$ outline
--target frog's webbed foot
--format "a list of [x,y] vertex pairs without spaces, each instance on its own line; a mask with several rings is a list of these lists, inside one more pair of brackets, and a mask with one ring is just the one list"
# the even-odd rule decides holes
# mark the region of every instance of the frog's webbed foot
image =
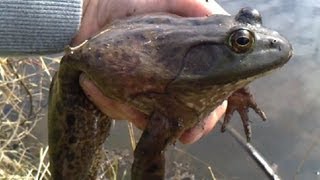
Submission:
[[155,111],[151,116],[149,122],[140,139],[134,152],[134,161],[132,166],[131,177],[132,180],[143,180],[145,179],[160,180],[164,179],[165,173],[165,156],[164,151],[167,145],[172,141],[173,133],[169,118],[159,112]]
[[226,129],[226,127],[229,122],[232,115],[234,111],[238,111],[240,115],[243,125],[246,136],[248,143],[251,139],[251,134],[252,136],[251,128],[248,115],[249,109],[250,108],[251,108],[261,117],[263,121],[266,121],[266,116],[264,112],[259,108],[254,99],[254,98],[247,87],[238,90],[233,93],[228,99],[228,106],[225,115],[223,123],[221,128],[221,132],[224,132]]

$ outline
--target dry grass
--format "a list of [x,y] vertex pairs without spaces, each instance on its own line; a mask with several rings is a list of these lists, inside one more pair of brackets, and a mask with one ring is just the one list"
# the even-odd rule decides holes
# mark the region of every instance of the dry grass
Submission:
[[[48,149],[46,141],[42,142],[33,133],[33,131],[40,121],[46,121],[47,103],[50,83],[53,75],[58,67],[60,58],[40,57],[30,57],[28,58],[0,58],[0,179],[50,179],[50,173],[48,169],[49,165],[47,153]],[[131,146],[129,144],[128,150],[122,151],[118,150],[106,151],[104,155],[106,160],[100,168],[103,169],[102,176],[106,175],[112,179],[128,179],[130,167],[132,160],[132,149],[134,149],[136,141],[133,128],[129,123],[128,129]],[[189,172],[190,168],[185,165],[174,160],[171,165],[171,174],[169,179],[194,179],[194,174]],[[204,162],[176,148],[173,153],[180,153],[180,157],[192,159],[197,162],[198,166],[202,166],[202,169],[209,168],[208,173],[211,179],[215,179],[210,166]],[[46,133],[45,129],[42,130]]]
[[32,131],[39,121],[45,119],[48,90],[51,78],[51,74],[59,62],[57,59],[47,58],[1,58],[0,61],[0,144],[0,179],[49,179],[48,162],[47,155],[48,147],[40,142],[32,133]]

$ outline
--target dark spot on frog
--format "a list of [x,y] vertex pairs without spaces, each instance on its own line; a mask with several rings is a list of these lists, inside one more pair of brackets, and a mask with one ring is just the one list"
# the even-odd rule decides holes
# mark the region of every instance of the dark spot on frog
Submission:
[[[74,153],[69,152],[66,157],[66,158],[69,162],[74,160],[75,155],[74,154]],[[70,163],[70,165],[71,165],[71,164]]]
[[104,55],[99,51],[96,51],[95,54],[95,59],[99,61],[102,59],[100,58]]
[[56,104],[56,107],[57,113],[60,113],[64,112],[64,108],[62,104]]
[[184,177],[186,178],[182,178],[182,180],[192,180],[194,178],[188,177]]
[[114,51],[112,55],[117,59],[119,58],[119,52],[118,51]]
[[123,45],[123,43],[124,45],[127,40],[128,42],[129,37],[128,36],[124,39],[125,38],[121,39],[118,39],[113,42],[113,47],[119,47]]
[[89,53],[80,53],[82,54],[81,57],[83,59],[90,59],[91,58],[91,54]]
[[75,118],[74,114],[67,114],[67,119],[66,120],[68,127],[72,127],[73,126],[75,122]]
[[74,165],[70,164],[69,163],[68,167],[70,170],[74,169]]
[[145,34],[135,34],[135,38],[139,41],[143,41],[142,42],[147,40],[147,38],[143,35]]
[[68,142],[71,144],[73,144],[77,142],[77,138],[73,135],[70,137],[69,138]]
[[152,173],[156,172],[160,167],[159,167],[158,163],[153,163],[149,168],[148,166],[147,172]]

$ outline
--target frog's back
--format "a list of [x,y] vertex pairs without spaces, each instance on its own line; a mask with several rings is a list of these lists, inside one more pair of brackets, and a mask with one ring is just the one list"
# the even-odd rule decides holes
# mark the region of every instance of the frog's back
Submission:
[[[115,98],[120,97],[126,100],[139,94],[151,92],[158,93],[164,93],[168,84],[174,80],[178,75],[183,65],[184,56],[191,47],[205,41],[217,43],[225,40],[223,35],[228,27],[220,23],[229,24],[230,17],[226,16],[211,18],[207,17],[203,18],[180,18],[177,16],[169,14],[155,14],[153,15],[137,16],[126,20],[116,21],[99,34],[86,42],[83,46],[72,52],[72,56],[78,56],[81,58],[85,58],[92,68],[88,69],[84,66],[84,71],[88,74],[108,74],[108,78],[101,77],[101,82],[97,79],[97,84],[104,84],[103,87],[109,87],[104,94],[109,94]],[[216,29],[214,26],[220,26]]]

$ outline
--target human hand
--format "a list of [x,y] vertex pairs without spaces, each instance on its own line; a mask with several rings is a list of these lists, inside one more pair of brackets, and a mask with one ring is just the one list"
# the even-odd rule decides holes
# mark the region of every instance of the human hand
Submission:
[[210,15],[215,14],[228,14],[224,9],[213,0],[206,2],[203,0],[83,0],[83,15],[80,28],[77,34],[73,40],[72,45],[76,45],[93,36],[100,32],[107,24],[116,19],[124,18],[130,16],[154,12],[167,12],[187,17],[193,17]]
[[[80,43],[98,33],[109,23],[113,20],[123,18],[128,16],[152,12],[167,12],[177,14],[183,16],[204,16],[214,14],[227,14],[215,1],[211,1],[208,3],[203,0],[147,0],[84,0],[83,9],[83,16],[81,26],[79,31],[72,43],[74,45],[80,44]],[[140,129],[144,129],[148,121],[148,117],[139,111],[127,105],[122,104],[104,96],[98,88],[83,74],[80,79],[80,84],[87,95],[88,98],[104,113],[115,119],[126,119],[130,121]],[[186,131],[179,139],[182,143],[193,143],[212,130],[216,123],[225,112],[227,105],[226,100],[222,105],[217,108],[206,118],[194,127]]]

